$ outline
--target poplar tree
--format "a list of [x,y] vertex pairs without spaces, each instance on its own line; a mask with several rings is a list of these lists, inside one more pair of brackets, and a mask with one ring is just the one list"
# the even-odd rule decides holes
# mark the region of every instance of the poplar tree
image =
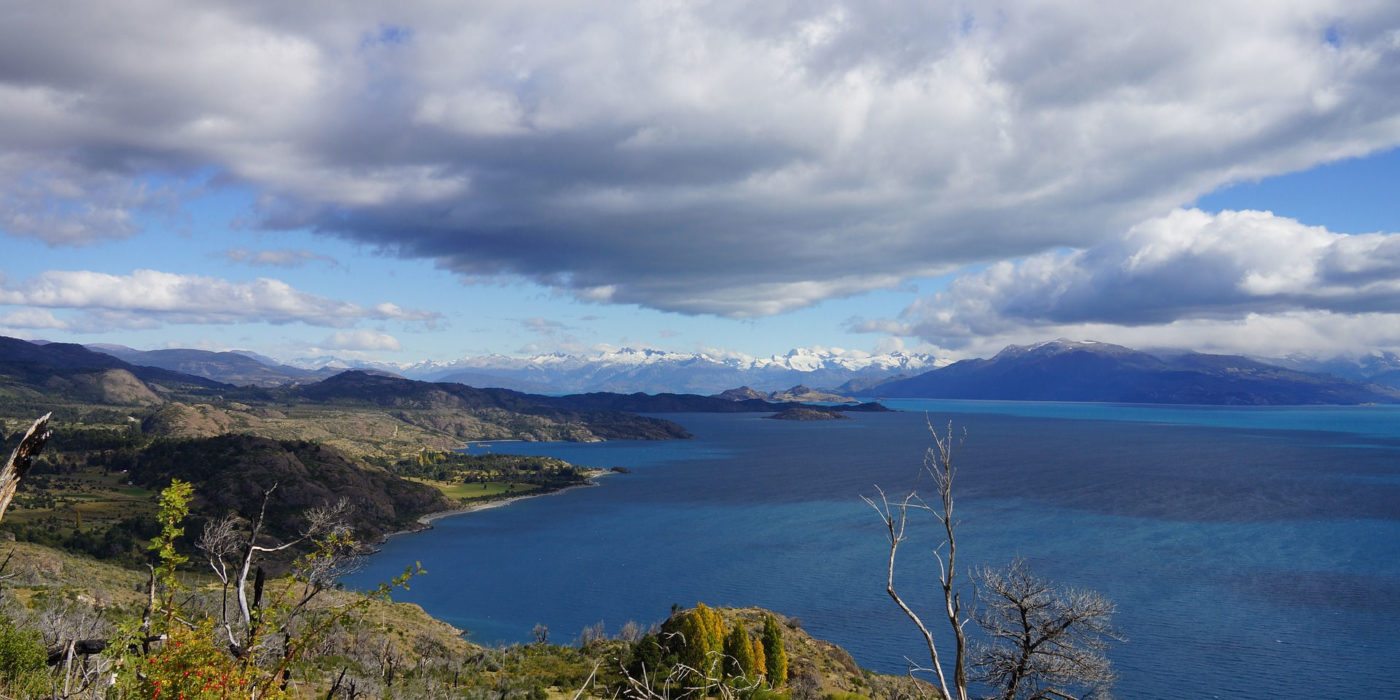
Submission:
[[727,631],[723,618],[715,609],[709,607],[702,603],[698,603],[694,612],[698,616],[705,634],[705,643],[707,650],[718,652],[722,651],[723,646]]
[[726,658],[726,675],[736,678],[756,679],[755,670],[755,661],[753,651],[753,643],[748,634],[741,625],[736,625],[730,632],[725,642],[724,651]]
[[698,603],[694,609],[677,614],[667,626],[676,633],[680,648],[672,647],[681,663],[706,676],[716,675],[724,668],[716,666],[724,649],[726,629],[725,623],[718,612],[702,603]]
[[766,615],[764,621],[764,625],[761,637],[766,658],[767,678],[769,685],[774,688],[779,688],[786,683],[788,675],[788,660],[783,643],[781,628],[771,615]]
[[764,643],[759,637],[752,640],[753,647],[754,669],[756,677],[764,677],[767,673],[767,663]]
[[681,663],[697,671],[704,672],[706,668],[709,649],[706,644],[708,635],[702,617],[697,611],[687,611],[679,616],[676,628],[683,647],[678,655]]

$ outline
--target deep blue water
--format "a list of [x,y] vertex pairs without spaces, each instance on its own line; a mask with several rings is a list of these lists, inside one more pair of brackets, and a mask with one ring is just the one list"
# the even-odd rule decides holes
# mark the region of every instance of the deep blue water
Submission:
[[[1400,409],[1394,407],[1241,409],[1036,403],[897,401],[901,413],[854,415],[850,421],[810,423],[763,420],[759,415],[669,415],[697,435],[689,442],[499,443],[474,450],[551,455],[589,466],[629,466],[634,473],[606,477],[600,485],[438,521],[430,532],[392,538],[348,583],[363,586],[387,579],[416,559],[430,571],[396,598],[416,602],[484,642],[527,640],[535,623],[547,624],[555,641],[566,641],[599,619],[614,631],[627,620],[662,620],[672,604],[762,605],[802,619],[807,631],[845,646],[863,666],[896,673],[920,653],[919,637],[883,593],[885,542],[879,519],[860,499],[880,486],[893,493],[930,485],[919,473],[928,440],[925,412],[939,425],[951,419],[968,434],[958,453],[959,557],[967,567],[1025,557],[1039,574],[1064,584],[1100,590],[1119,604],[1116,624],[1129,641],[1112,647],[1120,698],[1270,698],[1287,695],[1400,698]],[[934,574],[925,549],[935,535],[930,521],[902,551],[901,587],[911,595]]]

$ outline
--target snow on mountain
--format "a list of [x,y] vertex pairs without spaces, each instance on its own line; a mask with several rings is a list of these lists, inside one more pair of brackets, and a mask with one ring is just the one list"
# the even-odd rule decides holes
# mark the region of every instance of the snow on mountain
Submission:
[[834,348],[799,348],[780,355],[757,357],[726,351],[678,352],[646,348],[620,347],[580,355],[553,353],[522,358],[496,354],[461,358],[446,362],[390,363],[350,360],[328,356],[301,358],[288,363],[310,369],[334,368],[387,370],[406,377],[432,381],[455,381],[478,386],[496,386],[534,392],[568,393],[594,391],[631,392],[682,392],[711,394],[745,384],[771,392],[798,384],[830,388],[854,379],[871,379],[925,371],[948,363],[931,355],[901,352],[878,354]]
[[1349,380],[1375,383],[1400,388],[1400,356],[1393,352],[1381,350],[1375,350],[1363,354],[1323,357],[1295,354],[1279,358],[1259,358],[1263,361],[1296,370],[1329,374]]
[[300,357],[289,360],[285,364],[303,369],[316,370],[325,368],[332,369],[351,369],[356,368],[356,362],[339,358],[334,356],[316,356],[314,357]]
[[347,358],[329,355],[308,357],[299,357],[288,360],[283,363],[289,366],[310,370],[374,370],[399,375],[403,375],[412,364]]

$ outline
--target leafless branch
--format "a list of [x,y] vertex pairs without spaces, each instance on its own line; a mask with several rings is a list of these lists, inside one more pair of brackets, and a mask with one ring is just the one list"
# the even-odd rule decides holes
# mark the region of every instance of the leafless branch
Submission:
[[977,574],[982,605],[976,620],[992,641],[976,648],[973,665],[978,680],[1002,689],[1001,699],[1068,697],[1070,688],[1084,688],[1090,694],[1084,697],[1101,697],[1116,677],[1105,654],[1109,640],[1123,640],[1109,623],[1116,606],[1097,592],[1057,588],[1032,574],[1023,560],[1017,559],[1004,569],[981,569]]

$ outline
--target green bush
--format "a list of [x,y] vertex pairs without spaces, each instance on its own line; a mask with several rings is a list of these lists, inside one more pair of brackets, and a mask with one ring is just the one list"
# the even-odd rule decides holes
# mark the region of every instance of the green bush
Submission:
[[791,695],[789,691],[785,690],[779,691],[761,687],[754,690],[748,700],[791,700]]
[[47,653],[36,631],[17,628],[10,620],[0,618],[0,679],[7,690],[24,695],[26,690],[40,690],[44,688]]

